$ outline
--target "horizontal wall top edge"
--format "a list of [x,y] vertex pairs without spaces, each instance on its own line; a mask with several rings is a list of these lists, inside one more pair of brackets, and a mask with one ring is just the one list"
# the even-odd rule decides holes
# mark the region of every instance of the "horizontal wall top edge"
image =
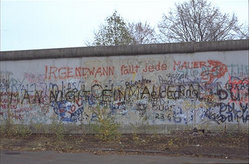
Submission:
[[213,51],[226,51],[245,50],[249,50],[249,39],[244,40],[233,40],[209,42],[198,42],[176,43],[154,44],[137,45],[117,46],[110,46],[102,47],[104,46],[94,47],[84,47],[66,48],[46,49],[32,50],[10,51],[0,51],[0,61],[19,60],[45,59],[54,58],[67,58],[84,57],[119,56],[130,56],[156,54],[161,54],[184,53],[204,52]]

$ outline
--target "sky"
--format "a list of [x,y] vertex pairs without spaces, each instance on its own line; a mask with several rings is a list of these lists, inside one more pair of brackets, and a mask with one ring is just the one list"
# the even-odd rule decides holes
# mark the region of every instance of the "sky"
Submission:
[[[81,47],[86,46],[86,43],[92,41],[94,36],[94,32],[98,31],[100,25],[104,23],[106,18],[111,15],[116,10],[125,21],[130,22],[136,22],[140,21],[149,23],[152,27],[156,28],[158,23],[161,21],[163,14],[167,14],[170,10],[174,8],[174,4],[178,2],[182,2],[185,0],[0,0],[0,35],[1,39],[0,46],[0,51],[11,51],[16,50],[39,49],[61,48],[70,47]],[[236,14],[241,23],[248,24],[248,0],[208,0],[214,5],[220,9],[223,13]]]

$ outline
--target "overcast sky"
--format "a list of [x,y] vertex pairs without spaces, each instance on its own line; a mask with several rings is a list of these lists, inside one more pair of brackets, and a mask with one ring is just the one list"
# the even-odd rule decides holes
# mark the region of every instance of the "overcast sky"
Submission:
[[[146,21],[153,27],[156,27],[158,23],[161,19],[163,14],[167,14],[170,8],[174,8],[174,3],[184,1],[182,0],[24,0],[0,0],[1,4],[1,42],[0,49],[1,51],[14,50],[37,49],[51,48],[78,47],[86,46],[85,43],[93,39],[93,33],[99,29],[99,25],[104,23],[106,17],[111,16],[115,10],[127,21],[131,22]],[[238,17],[241,23],[248,24],[248,0],[209,0],[223,12],[230,13],[230,14],[235,13]]]

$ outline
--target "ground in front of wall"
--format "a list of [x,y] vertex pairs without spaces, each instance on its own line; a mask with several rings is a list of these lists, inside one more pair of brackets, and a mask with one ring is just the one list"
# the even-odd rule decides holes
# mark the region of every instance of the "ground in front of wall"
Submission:
[[118,139],[110,141],[104,141],[95,135],[64,135],[59,137],[53,134],[33,134],[26,136],[12,136],[1,134],[0,139],[1,140],[0,149],[2,153],[2,157],[6,156],[7,152],[46,152],[75,153],[73,154],[82,153],[89,153],[93,155],[113,155],[111,156],[128,155],[156,156],[165,157],[188,157],[209,158],[233,160],[241,160],[245,162],[248,161],[248,133],[235,133],[231,134],[225,133],[204,133],[200,132],[192,133],[186,133],[182,132],[169,135],[161,135],[155,134],[151,135],[133,134],[127,134],[121,135]]

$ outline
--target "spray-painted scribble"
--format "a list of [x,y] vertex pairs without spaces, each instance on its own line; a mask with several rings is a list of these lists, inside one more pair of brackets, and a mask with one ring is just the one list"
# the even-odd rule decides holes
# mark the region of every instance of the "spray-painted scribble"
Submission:
[[[30,61],[24,64],[17,61],[9,62],[1,62],[1,70],[7,70],[0,72],[0,121],[10,117],[17,123],[29,123],[29,121],[50,124],[53,116],[66,123],[88,123],[96,119],[96,114],[93,110],[97,107],[109,108],[109,115],[116,117],[119,122],[125,124],[146,120],[149,124],[196,124],[208,121],[218,124],[229,123],[241,123],[245,124],[249,122],[249,111],[248,107],[249,93],[249,79],[248,64],[246,60],[242,60],[238,61],[234,59],[235,52],[227,52],[222,55],[215,57],[199,56],[195,54],[191,56],[186,55],[179,57],[176,55],[160,55],[131,57],[117,57],[79,58],[65,59],[38,60]],[[245,57],[248,51],[239,56]]]

